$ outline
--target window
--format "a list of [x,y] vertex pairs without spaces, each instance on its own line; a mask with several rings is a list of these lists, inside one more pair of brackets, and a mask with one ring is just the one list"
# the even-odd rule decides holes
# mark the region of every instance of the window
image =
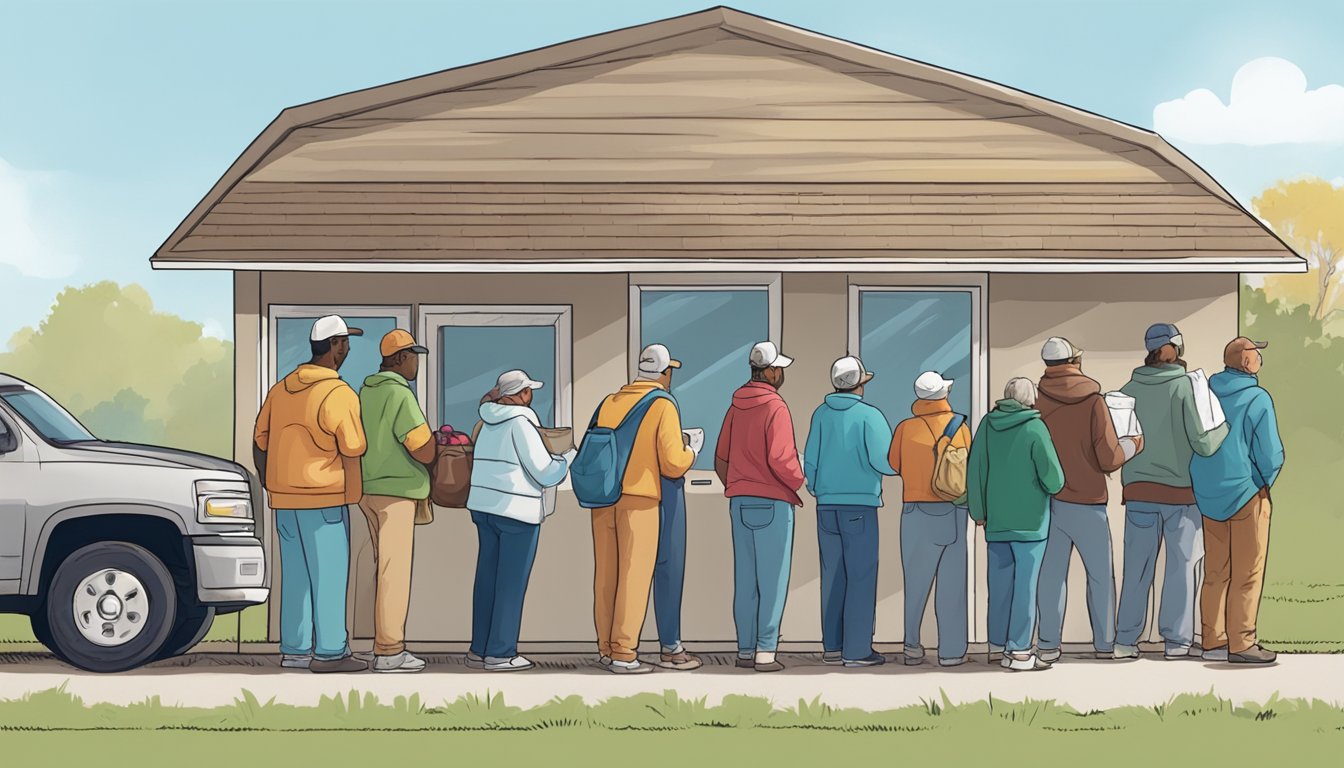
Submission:
[[693,468],[700,470],[714,470],[713,450],[734,391],[749,379],[748,355],[752,346],[763,340],[778,339],[777,322],[777,281],[768,286],[637,286],[632,289],[632,369],[642,346],[654,343],[664,344],[683,367],[673,375],[672,392],[678,402],[683,426],[705,429],[705,447]]
[[480,398],[493,387],[500,373],[519,368],[545,386],[534,392],[533,408],[544,426],[570,426],[570,307],[514,307],[422,307],[422,332],[432,351],[426,378],[431,417],[437,426],[452,425],[456,430],[470,432],[478,420]]
[[913,382],[920,373],[932,369],[955,381],[950,398],[954,411],[969,416],[972,429],[980,409],[981,368],[978,363],[979,345],[977,288],[863,289],[851,288],[851,346],[876,375],[872,383],[866,387],[865,398],[881,409],[893,426],[910,415],[914,400]]
[[[38,391],[21,388],[0,391],[0,397],[46,440],[57,444],[97,440],[77,420],[54,401]],[[0,432],[5,429],[0,421]]]
[[410,312],[408,307],[272,306],[270,327],[273,340],[271,374],[272,381],[278,381],[311,359],[310,336],[312,325],[319,317],[330,314],[340,315],[349,325],[363,330],[363,336],[352,336],[350,353],[339,371],[340,377],[358,392],[367,376],[378,372],[382,359],[379,347],[382,336],[396,328],[410,329]]

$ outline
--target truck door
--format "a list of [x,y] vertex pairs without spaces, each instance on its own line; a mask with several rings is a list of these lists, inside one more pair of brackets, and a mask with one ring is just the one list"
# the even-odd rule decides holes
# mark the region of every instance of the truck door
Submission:
[[25,535],[26,489],[34,481],[38,466],[30,446],[25,446],[25,438],[6,414],[0,411],[0,594],[13,594],[18,591],[22,568]]

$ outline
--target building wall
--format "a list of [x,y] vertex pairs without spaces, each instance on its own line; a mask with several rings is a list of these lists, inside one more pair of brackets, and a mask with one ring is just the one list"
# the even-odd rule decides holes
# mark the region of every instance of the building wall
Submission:
[[[1011,375],[1040,376],[1039,345],[1049,335],[1062,332],[1088,351],[1087,370],[1109,390],[1120,386],[1141,357],[1142,332],[1150,322],[1171,321],[1183,327],[1192,364],[1212,370],[1222,344],[1236,332],[1236,276],[961,276],[951,280],[986,287],[990,401]],[[623,384],[628,374],[628,279],[626,275],[414,275],[330,273],[240,273],[236,279],[237,387],[237,458],[250,465],[250,436],[256,413],[260,354],[248,348],[248,339],[260,339],[268,304],[410,304],[415,328],[420,304],[564,304],[573,305],[573,423],[582,424],[603,396]],[[783,277],[783,348],[797,359],[782,393],[793,411],[799,445],[804,443],[809,415],[827,392],[829,364],[847,352],[849,283],[902,285],[939,284],[944,278],[928,275],[788,274]],[[589,515],[562,489],[557,513],[545,523],[525,611],[522,639],[528,648],[556,648],[592,643],[592,548]],[[465,511],[438,509],[434,524],[418,528],[408,638],[413,641],[463,643],[469,638],[471,591],[476,555],[475,531]],[[688,568],[683,615],[683,637],[725,648],[733,647],[731,534],[722,489],[715,478],[710,486],[688,486]],[[792,578],[783,629],[784,644],[819,642],[819,573],[814,505],[807,499],[797,514]],[[882,517],[877,640],[892,643],[901,641],[903,595],[899,553],[899,478],[886,483],[887,506]],[[355,638],[372,637],[372,558],[361,516],[356,510],[352,526],[353,570],[351,618]],[[1075,569],[1066,641],[1088,639],[1081,569]],[[983,565],[978,565],[976,615],[983,635]],[[933,647],[936,637],[931,604],[925,619],[924,645]],[[1118,563],[1123,516],[1117,507],[1112,515]],[[983,544],[977,544],[972,563],[983,564]],[[644,637],[652,639],[655,628],[650,614]]]

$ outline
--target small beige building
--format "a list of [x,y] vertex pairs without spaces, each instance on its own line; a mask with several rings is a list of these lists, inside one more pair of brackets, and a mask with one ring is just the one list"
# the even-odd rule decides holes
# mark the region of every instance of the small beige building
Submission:
[[[868,394],[893,423],[908,414],[915,374],[933,368],[957,379],[953,402],[977,424],[1011,376],[1040,376],[1039,348],[1046,337],[1062,333],[1087,350],[1086,369],[1108,389],[1120,387],[1143,358],[1142,334],[1151,322],[1175,322],[1184,333],[1192,366],[1219,369],[1223,344],[1238,332],[1239,274],[1304,271],[1305,264],[1198,166],[1153,133],[997,84],[728,9],[717,8],[288,108],[245,150],[154,256],[155,269],[231,269],[235,285],[236,460],[248,464],[253,423],[266,388],[308,356],[306,330],[313,317],[337,311],[366,328],[342,374],[356,385],[377,366],[376,339],[392,326],[408,328],[433,350],[416,387],[432,423],[470,427],[477,400],[503,368],[522,367],[548,384],[537,406],[545,422],[583,426],[602,397],[628,381],[641,343],[663,341],[685,364],[674,384],[688,426],[706,427],[713,441],[733,389],[748,378],[746,350],[768,337],[797,359],[783,390],[803,444],[810,413],[830,390],[827,373],[834,358],[857,352],[878,375]],[[591,534],[588,514],[562,488],[559,510],[544,526],[523,622],[523,650],[585,650],[593,643]],[[409,637],[421,649],[463,649],[468,638],[476,536],[465,512],[439,509],[434,524],[418,529]],[[689,529],[684,636],[698,648],[733,648],[730,525],[708,450],[687,484]],[[819,571],[813,504],[799,510],[783,648],[819,648]],[[886,647],[902,642],[899,480],[891,480],[882,520],[877,640]],[[361,519],[355,515],[354,637],[372,637],[372,561]],[[985,639],[984,543],[971,531],[972,641]],[[1089,641],[1081,567],[1075,565],[1065,640]],[[1124,513],[1112,502],[1118,571]],[[930,605],[924,643],[935,644]]]

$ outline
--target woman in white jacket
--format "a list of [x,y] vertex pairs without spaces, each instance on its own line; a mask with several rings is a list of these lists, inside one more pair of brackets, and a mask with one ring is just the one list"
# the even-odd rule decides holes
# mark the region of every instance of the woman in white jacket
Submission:
[[552,456],[544,446],[539,429],[539,419],[531,407],[533,391],[544,386],[519,369],[502,373],[494,389],[483,398],[479,411],[483,424],[476,439],[469,497],[466,503],[478,532],[479,548],[473,596],[472,639],[466,665],[491,671],[518,671],[532,668],[533,663],[517,653],[524,598],[537,547],[540,525],[548,511],[544,509],[543,490],[561,484],[573,455]]

